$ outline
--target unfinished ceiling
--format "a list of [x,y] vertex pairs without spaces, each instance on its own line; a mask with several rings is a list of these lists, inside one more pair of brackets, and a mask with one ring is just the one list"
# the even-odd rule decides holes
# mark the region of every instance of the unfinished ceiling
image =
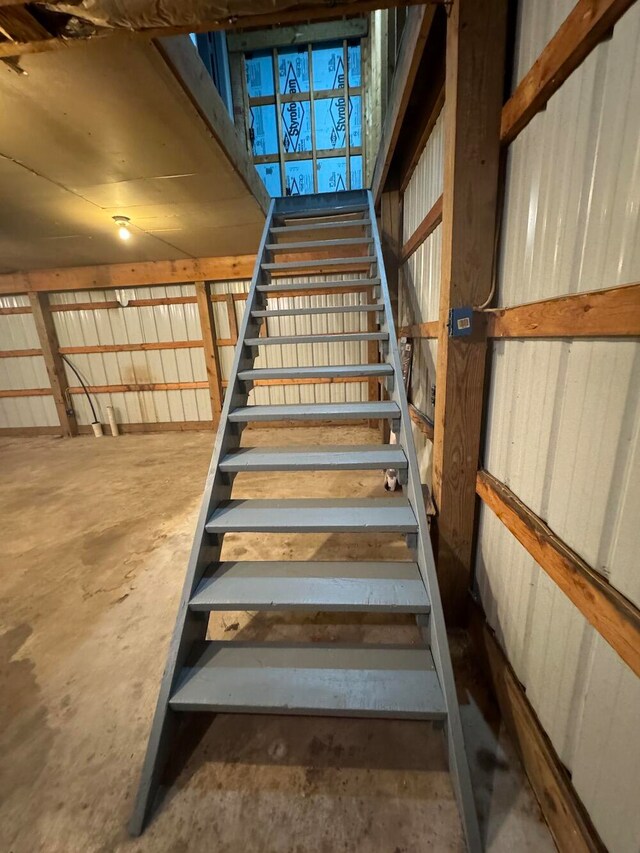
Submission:
[[[5,118],[0,129],[0,272],[40,268],[251,253],[256,250],[263,224],[266,196],[255,170],[249,165],[229,116],[219,109],[222,102],[187,36],[172,40],[172,56],[180,55],[180,72],[197,93],[198,109],[159,47],[150,42],[114,39],[59,52],[24,57],[20,63],[26,74],[20,75],[7,66],[0,67],[0,114]],[[132,240],[120,241],[112,216],[121,214],[132,219]]]

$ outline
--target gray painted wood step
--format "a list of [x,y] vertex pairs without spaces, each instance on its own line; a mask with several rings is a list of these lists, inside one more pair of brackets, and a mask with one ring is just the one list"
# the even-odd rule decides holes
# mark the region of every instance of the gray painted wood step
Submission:
[[383,470],[389,468],[403,469],[407,467],[407,459],[400,445],[329,445],[299,446],[289,447],[255,447],[239,448],[228,453],[220,462],[220,470],[227,472],[258,471],[353,470]]
[[359,612],[401,612],[427,614],[430,609],[428,597],[416,562],[298,562],[247,561],[247,562],[221,562],[213,574],[203,578],[190,602],[191,609],[204,611],[237,610],[303,610]]
[[356,237],[352,238],[338,238],[322,240],[315,240],[281,243],[268,243],[265,248],[274,252],[282,252],[287,251],[294,252],[307,249],[326,248],[337,246],[358,245],[369,245],[373,243],[372,237]]
[[245,339],[245,345],[255,347],[274,345],[292,345],[303,344],[355,342],[368,341],[383,341],[388,340],[388,332],[354,332],[352,333],[337,333],[268,337],[260,338],[249,338]]
[[377,260],[375,255],[368,256],[348,257],[339,257],[333,258],[308,260],[302,259],[296,261],[280,262],[272,262],[262,263],[262,269],[270,271],[289,271],[301,269],[330,266],[352,266],[362,264],[373,263]]
[[231,411],[228,419],[233,422],[278,421],[325,420],[396,419],[400,417],[400,410],[396,403],[391,401],[365,402],[314,404],[295,404],[252,406],[241,407]]
[[330,222],[312,223],[307,223],[285,226],[275,226],[270,229],[271,234],[289,233],[313,230],[336,229],[342,230],[343,228],[354,227],[364,227],[370,225],[370,220],[368,219],[361,219],[343,220]]
[[411,533],[417,530],[416,518],[408,501],[404,497],[392,498],[328,499],[248,499],[226,501],[216,508],[206,524],[207,531],[211,533],[242,532],[306,533],[325,532],[355,532],[359,533],[382,532]]
[[348,290],[361,287],[371,287],[380,285],[380,279],[377,277],[370,277],[366,278],[312,282],[306,281],[282,284],[271,284],[257,285],[257,290],[268,294],[278,292],[303,291],[310,291],[310,296],[314,290],[321,290],[329,288],[338,288]]
[[303,308],[265,310],[255,310],[250,313],[254,318],[263,317],[304,316],[308,315],[343,314],[367,312],[383,312],[385,307],[381,304],[360,304],[362,305]]
[[242,381],[253,381],[265,379],[281,379],[286,380],[361,377],[370,377],[389,376],[393,374],[393,367],[385,362],[368,364],[346,365],[304,366],[300,367],[296,366],[280,368],[265,368],[244,370],[238,373],[238,378]]
[[180,674],[170,702],[171,708],[178,711],[297,714],[399,718],[444,719],[446,715],[444,700],[430,651],[421,647],[391,646],[352,646],[336,644],[306,644],[245,643],[234,641],[210,642],[197,644]]
[[306,218],[335,217],[360,212],[368,212],[368,206],[365,204],[345,204],[336,204],[330,207],[308,207],[307,209],[284,211],[276,211],[274,217],[280,220],[298,220]]

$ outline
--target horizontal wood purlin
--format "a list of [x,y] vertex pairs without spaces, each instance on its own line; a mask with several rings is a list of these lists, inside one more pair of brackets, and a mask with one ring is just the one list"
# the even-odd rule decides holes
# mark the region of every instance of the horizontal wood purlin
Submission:
[[501,123],[501,142],[508,145],[537,113],[542,110],[551,97],[597,45],[606,37],[611,29],[635,0],[579,0],[563,23],[527,73],[503,108]]
[[402,265],[407,261],[432,233],[442,220],[443,198],[441,194],[440,196],[426,215],[416,230],[402,247],[400,261]]
[[0,316],[7,315],[32,314],[31,306],[16,306],[14,307],[0,307]]
[[30,388],[26,389],[0,389],[0,398],[34,397],[37,396],[51,396],[53,393],[51,388]]
[[[219,282],[251,279],[255,262],[255,255],[241,255],[212,258],[187,259],[175,261],[155,261],[126,264],[116,264],[36,270],[4,274],[0,274],[0,294],[13,294],[34,292],[57,292],[84,291],[98,289],[126,289],[138,287],[151,287],[175,284],[188,284],[197,281]],[[302,266],[297,272],[301,275],[315,275],[333,272],[357,271],[365,267],[361,261],[351,267],[343,265],[336,267],[330,263],[331,258],[350,256],[349,246],[342,250],[321,251],[280,256],[279,261],[327,260],[325,265],[307,269]],[[274,277],[287,275],[287,272],[276,273]]]
[[554,581],[593,626],[635,673],[640,676],[640,610],[613,587],[570,548],[506,486],[486,471],[478,471],[476,486],[477,494],[527,550],[540,566]]
[[640,336],[640,282],[604,290],[568,295],[487,313],[489,337],[504,338]]
[[32,357],[42,356],[42,350],[38,348],[39,349],[28,349],[8,350],[0,351],[0,358]]
[[34,426],[30,427],[0,427],[0,438],[20,437],[55,436],[62,436],[64,430],[59,426]]
[[606,853],[606,849],[599,837],[586,810],[581,802],[568,774],[528,699],[526,693],[488,624],[480,606],[474,604],[471,608],[469,631],[474,650],[486,677],[493,688],[505,726],[514,743],[544,816],[559,850],[574,853]]
[[[217,421],[207,420],[200,421],[180,421],[158,422],[132,423],[118,423],[119,433],[126,434],[151,433],[157,432],[176,431],[207,431],[217,427]],[[91,425],[81,425],[77,428],[80,434],[91,435],[94,433]],[[105,423],[103,427],[108,436],[109,425]]]
[[411,419],[425,436],[433,442],[434,432],[433,425],[427,419],[411,402],[409,405],[409,412]]
[[437,339],[438,335],[439,321],[430,321],[423,323],[404,326],[399,328],[397,332],[398,337],[406,337],[426,339]]

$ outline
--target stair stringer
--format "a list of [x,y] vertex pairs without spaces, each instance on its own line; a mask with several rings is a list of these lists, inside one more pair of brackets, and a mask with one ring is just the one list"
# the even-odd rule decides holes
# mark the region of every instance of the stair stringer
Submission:
[[151,811],[160,785],[161,778],[179,723],[179,714],[170,708],[169,702],[177,676],[182,668],[192,644],[205,639],[208,625],[208,613],[192,611],[189,607],[189,602],[209,564],[219,561],[224,534],[210,534],[204,529],[207,521],[218,504],[230,499],[235,474],[222,472],[218,464],[227,452],[239,447],[243,425],[231,422],[228,416],[232,409],[246,405],[252,384],[238,380],[239,371],[253,368],[257,351],[244,346],[244,339],[259,334],[259,324],[252,316],[252,310],[259,308],[267,300],[257,289],[258,284],[268,279],[268,274],[261,267],[268,254],[266,247],[275,204],[272,199],[259,248],[243,318],[238,334],[238,342],[221,413],[213,453],[207,477],[174,628],[164,670],[144,761],[134,810],[128,826],[131,835],[140,836]]
[[388,349],[387,360],[393,365],[396,381],[390,396],[400,409],[399,429],[397,439],[407,458],[407,483],[404,487],[418,523],[418,534],[409,538],[414,558],[418,565],[431,605],[427,629],[433,658],[447,708],[446,731],[450,770],[468,849],[474,853],[483,849],[465,746],[442,605],[429,533],[417,459],[411,428],[407,397],[402,379],[402,372],[380,239],[372,194],[368,191],[370,222],[377,261],[370,274],[380,277],[379,292],[385,307],[380,328],[388,333]]

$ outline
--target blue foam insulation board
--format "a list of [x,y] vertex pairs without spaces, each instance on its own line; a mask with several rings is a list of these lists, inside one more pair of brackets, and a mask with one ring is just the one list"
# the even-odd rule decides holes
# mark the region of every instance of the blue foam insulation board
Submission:
[[245,60],[247,80],[247,88],[249,97],[263,97],[275,95],[273,68],[273,61],[271,52],[267,51],[260,51],[245,55]]
[[307,99],[306,101],[292,101],[281,104],[282,133],[283,137],[282,141],[284,152],[310,151],[312,147],[311,140],[311,126],[310,103]]
[[290,161],[285,164],[286,172],[286,186],[288,195],[300,195],[313,193],[314,189],[313,184],[313,164],[312,160],[303,160],[299,161]]
[[264,184],[270,196],[275,197],[281,196],[282,192],[281,189],[280,166],[278,163],[269,163],[267,164],[257,164],[256,169]]
[[344,88],[344,55],[342,43],[334,43],[313,47],[312,51],[313,79],[314,92],[339,89]]
[[299,48],[295,47],[278,50],[278,74],[280,94],[289,94],[305,92],[309,92],[309,72],[308,51],[306,46]]
[[254,106],[250,107],[250,126],[252,137],[252,148],[254,156],[257,156],[278,153],[278,142],[276,118],[276,109],[275,105],[265,105],[263,106]]

